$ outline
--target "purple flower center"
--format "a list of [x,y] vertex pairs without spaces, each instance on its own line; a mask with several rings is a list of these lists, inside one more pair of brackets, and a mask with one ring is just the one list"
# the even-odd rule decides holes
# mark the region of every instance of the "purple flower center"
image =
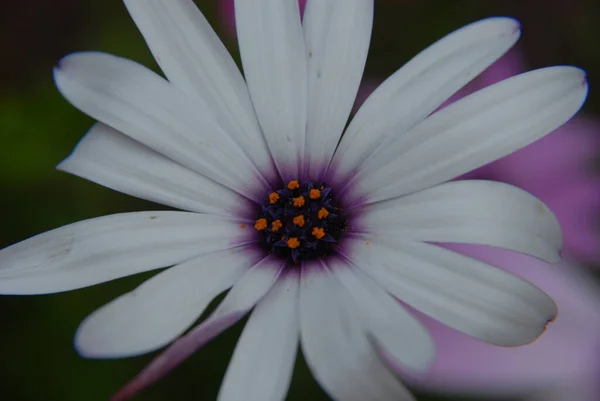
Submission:
[[346,227],[347,223],[335,201],[332,189],[324,184],[316,185],[310,181],[300,182],[296,180],[292,180],[283,188],[269,194],[265,203],[261,205],[254,227],[257,231],[260,245],[267,251],[293,263],[308,260],[319,257],[325,257],[333,253]]

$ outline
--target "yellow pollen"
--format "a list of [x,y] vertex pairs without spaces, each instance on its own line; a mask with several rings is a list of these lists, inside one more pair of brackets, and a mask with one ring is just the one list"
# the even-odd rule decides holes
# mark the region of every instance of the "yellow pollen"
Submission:
[[289,182],[287,186],[290,190],[298,189],[300,186],[298,181],[297,180],[293,180]]
[[321,192],[317,189],[311,189],[309,192],[309,197],[314,200],[319,198],[321,194]]
[[305,200],[303,196],[298,196],[300,197],[293,198],[293,205],[296,207],[300,207],[304,206],[305,202]]
[[300,215],[293,218],[293,223],[299,227],[303,227],[305,223],[305,220],[303,215]]
[[259,231],[263,230],[267,228],[267,221],[265,218],[261,218],[257,220],[256,219],[255,226],[254,224],[255,229]]
[[328,210],[324,208],[322,208],[318,211],[317,215],[319,219],[321,219],[326,218],[329,214]]
[[276,220],[272,222],[272,231],[277,232],[282,226],[282,222],[280,220]]
[[279,200],[280,196],[275,192],[273,192],[269,194],[269,202],[270,204],[274,204]]
[[325,236],[325,232],[323,228],[315,227],[313,227],[312,231],[312,235],[319,239],[323,238]]
[[292,249],[294,249],[300,246],[300,243],[298,239],[294,237],[292,237],[287,240],[287,246]]
[[245,229],[246,228],[246,224],[241,224],[240,227],[241,229]]

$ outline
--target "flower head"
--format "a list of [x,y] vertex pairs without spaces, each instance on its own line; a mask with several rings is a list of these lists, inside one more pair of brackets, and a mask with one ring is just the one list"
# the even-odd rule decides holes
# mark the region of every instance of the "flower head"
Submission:
[[[58,168],[130,194],[185,210],[120,214],[79,222],[37,236],[0,252],[0,291],[7,293],[42,293],[69,290],[160,267],[173,266],[91,314],[78,329],[75,346],[84,357],[135,356],[173,343],[115,397],[122,400],[154,381],[252,310],[220,390],[219,399],[284,399],[299,343],[315,378],[334,399],[413,399],[391,370],[392,361],[418,372],[429,367],[433,357],[433,343],[426,329],[395,298],[451,327],[492,344],[515,346],[535,341],[557,314],[553,301],[536,287],[508,273],[427,242],[465,242],[498,246],[556,262],[561,244],[560,226],[548,208],[534,197],[509,185],[483,181],[446,181],[533,142],[567,121],[580,107],[588,93],[584,73],[575,67],[554,67],[526,73],[479,92],[431,115],[438,106],[505,52],[519,38],[519,25],[510,18],[491,18],[464,27],[431,46],[395,73],[372,94],[344,131],[365,65],[373,17],[373,0],[350,0],[342,2],[308,1],[302,22],[297,1],[236,0],[236,21],[245,79],[192,0],[125,0],[127,6],[167,79],[129,60],[100,53],[79,53],[63,58],[54,72],[59,91],[75,106],[99,121]],[[215,296],[231,288],[210,316],[183,336]]]

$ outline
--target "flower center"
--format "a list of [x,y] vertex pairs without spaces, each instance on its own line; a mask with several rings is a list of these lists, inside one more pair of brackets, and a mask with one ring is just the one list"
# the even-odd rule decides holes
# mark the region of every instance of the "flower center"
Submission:
[[319,257],[324,257],[333,253],[334,249],[346,227],[346,220],[340,216],[340,209],[333,198],[332,188],[322,185],[316,185],[310,181],[302,182],[293,179],[283,188],[269,194],[266,198],[266,202],[261,205],[254,227],[257,231],[260,238],[260,244],[266,250],[294,263]]

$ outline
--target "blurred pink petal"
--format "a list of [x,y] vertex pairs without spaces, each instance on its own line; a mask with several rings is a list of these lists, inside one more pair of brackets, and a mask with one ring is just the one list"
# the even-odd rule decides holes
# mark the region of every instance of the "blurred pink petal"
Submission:
[[[437,346],[437,356],[431,371],[421,376],[413,377],[415,384],[442,391],[505,394],[516,394],[549,387],[559,392],[574,388],[599,390],[595,385],[600,369],[600,297],[587,278],[576,266],[564,262],[558,265],[549,265],[533,258],[507,251],[480,246],[466,245],[452,245],[451,248],[503,268],[537,285],[554,299],[559,309],[559,315],[542,337],[530,345],[513,348],[495,347],[466,336],[420,314],[421,319],[431,331]],[[569,396],[556,401],[576,401],[574,397]],[[599,396],[596,392],[594,400]]]

